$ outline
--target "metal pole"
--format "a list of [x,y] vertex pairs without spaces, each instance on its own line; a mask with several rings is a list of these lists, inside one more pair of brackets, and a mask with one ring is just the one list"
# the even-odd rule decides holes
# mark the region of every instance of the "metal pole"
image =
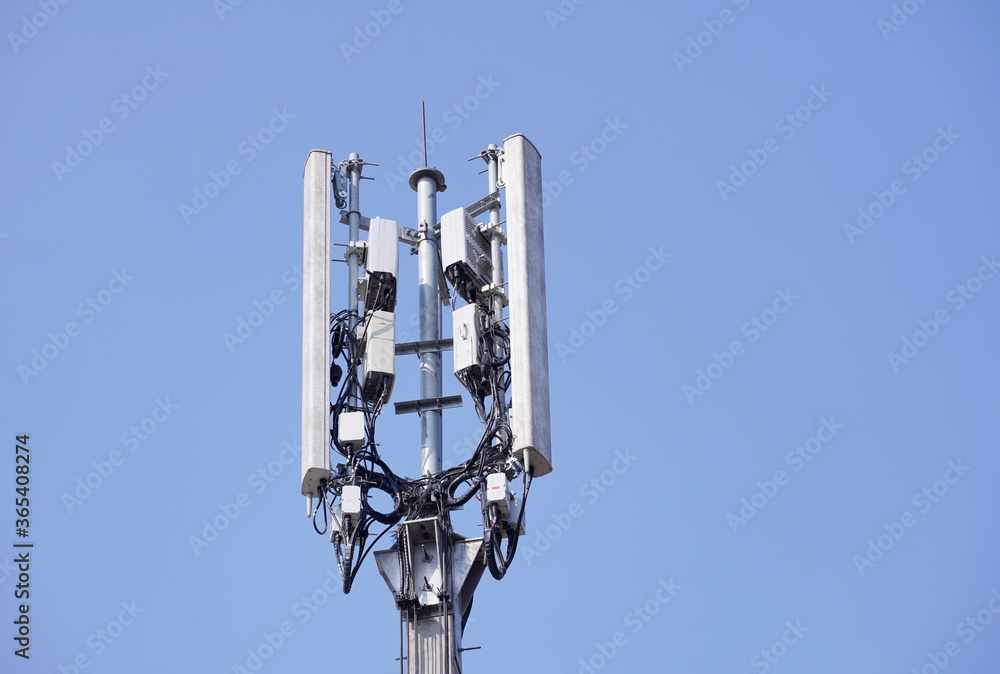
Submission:
[[[419,340],[423,342],[440,340],[442,331],[441,314],[441,301],[439,295],[439,260],[438,243],[433,227],[437,223],[436,208],[436,191],[443,191],[445,187],[443,174],[436,169],[425,167],[416,170],[410,177],[409,184],[417,193],[417,226]],[[442,440],[441,409],[420,411],[421,431],[421,475],[426,476],[442,471]],[[420,399],[437,398],[441,396],[442,386],[441,356],[439,351],[421,351],[419,356],[420,362]]]
[[[494,291],[490,299],[494,322],[499,323],[503,321],[505,304],[503,255],[502,250],[503,237],[500,225],[500,205],[498,201],[489,211],[489,217],[492,271],[491,282]],[[488,194],[499,197],[499,159],[500,151],[496,144],[490,143],[484,155],[487,163],[488,183]],[[506,416],[507,411],[506,398],[507,390],[502,388],[496,394],[502,413]],[[502,349],[498,344],[493,355],[497,357],[501,356]]]
[[427,166],[427,154],[426,131],[425,102],[421,100],[421,116],[422,136],[423,158],[423,162],[424,166]]
[[[500,205],[498,203],[489,210],[489,219],[491,230],[491,255],[493,266],[491,283],[499,289],[503,282],[504,273],[501,246],[501,239],[499,235]],[[491,143],[488,147],[486,160],[488,165],[489,194],[499,196],[498,180],[498,149],[496,145]],[[499,314],[495,317],[499,321],[502,317],[502,300],[499,300]]]
[[[348,308],[352,313],[349,323],[352,330],[356,329],[359,319],[357,315],[359,300],[358,286],[359,270],[359,252],[358,243],[360,239],[360,183],[364,162],[360,158],[358,153],[350,153],[347,165],[348,176],[350,183],[348,220],[349,228],[349,243],[347,255],[348,271]],[[352,384],[349,393],[348,404],[356,407],[358,403],[356,386]]]
[[[437,603],[416,609],[408,621],[407,634],[408,670],[410,674],[452,674],[457,672],[459,638],[456,634],[455,594],[452,585],[452,542],[446,515],[440,516],[435,513],[426,525],[404,524],[408,536],[412,526],[422,527],[423,531],[433,531],[432,540],[421,544],[419,553],[408,543],[406,547],[408,554],[419,554],[413,562],[418,566],[426,564],[418,573],[416,568],[409,570],[418,595],[427,589],[428,578],[435,578],[438,590],[444,592]],[[433,229],[437,223],[436,206],[436,193],[445,189],[444,176],[436,168],[423,167],[410,174],[409,185],[417,192],[417,226],[419,341],[434,342],[441,339],[442,327],[439,287],[440,267],[438,236]],[[440,409],[420,411],[421,435],[421,476],[429,476],[442,470],[442,413]],[[442,390],[441,354],[439,350],[419,351],[421,399],[440,398]]]

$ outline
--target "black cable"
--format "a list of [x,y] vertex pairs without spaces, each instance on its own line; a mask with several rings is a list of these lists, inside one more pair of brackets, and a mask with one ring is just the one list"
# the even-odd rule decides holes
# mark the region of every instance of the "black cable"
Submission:
[[[461,507],[470,500],[475,495],[482,483],[486,479],[486,475],[484,474],[474,481],[467,492],[457,499],[451,498],[447,501],[447,506],[449,509]],[[454,489],[462,482],[456,479]]]
[[[329,508],[326,496],[325,484],[320,487],[319,501],[320,501],[316,509],[314,510],[312,520],[314,529],[318,535],[325,535],[329,528]],[[324,513],[324,527],[322,531],[319,530],[316,525],[316,519],[320,508],[322,508]]]
[[[364,540],[367,536],[367,529],[363,517],[359,517],[348,539],[343,534],[343,528],[350,529],[352,515],[346,515],[343,520],[342,531],[335,535],[334,547],[339,569],[343,579],[343,594],[349,594],[356,574],[356,569],[353,563],[353,557],[356,541],[360,532],[362,540],[361,547],[364,547]],[[341,540],[345,541],[345,550],[341,551]]]
[[353,585],[354,579],[364,560],[384,534],[391,530],[396,525],[389,525],[372,541],[364,551],[359,559],[358,559],[353,572],[351,580]]
[[[484,430],[470,458],[456,466],[414,480],[396,475],[380,457],[376,434],[377,420],[383,410],[389,378],[385,376],[365,389],[358,377],[374,310],[390,310],[395,291],[391,280],[372,274],[367,281],[373,284],[370,304],[363,316],[347,310],[331,315],[331,363],[342,358],[345,365],[334,401],[331,405],[331,448],[348,459],[338,467],[329,489],[334,499],[348,483],[362,488],[362,513],[345,517],[333,539],[337,560],[344,582],[344,592],[349,593],[358,570],[378,540],[404,519],[435,513],[441,515],[464,504],[477,495],[488,475],[508,468],[514,439],[509,423],[507,393],[511,383],[509,329],[502,319],[497,321],[488,306],[475,311],[482,363],[459,379],[473,397]],[[533,470],[524,475],[521,509],[514,527],[500,517],[496,504],[484,503],[484,538],[488,563],[495,578],[502,578],[515,555]],[[339,416],[346,411],[363,412],[365,437],[360,445],[341,445],[339,441]],[[367,500],[370,489],[380,490],[392,497],[393,509],[385,514],[374,509]],[[397,538],[406,585],[412,585],[405,536]],[[324,491],[319,508],[324,507],[324,530],[330,529],[331,500]],[[374,521],[387,526],[367,545],[369,526]],[[448,298],[454,308],[458,293],[448,291]],[[313,527],[318,531],[318,508],[313,514]],[[476,292],[471,301],[484,304],[485,300]],[[501,536],[509,537],[504,553]],[[470,279],[458,278],[464,289]],[[442,264],[440,250],[436,250],[440,269]],[[359,392],[351,401],[351,390]],[[459,497],[454,495],[465,484]]]
[[[402,500],[400,492],[394,488],[386,476],[373,472],[367,478],[368,485],[362,485],[362,506],[366,514],[381,524],[392,525],[396,524],[402,516]],[[372,487],[388,494],[393,498],[394,508],[388,513],[382,513],[372,508],[368,502],[368,492]]]
[[[499,506],[495,503],[490,503],[484,507],[484,550],[488,568],[495,579],[499,580],[503,578],[515,556],[529,492],[533,477],[534,469],[532,465],[524,475],[522,501],[516,522],[513,527],[499,519]],[[497,559],[497,549],[501,546],[494,541],[498,529],[503,529],[507,534],[508,542],[506,554]]]

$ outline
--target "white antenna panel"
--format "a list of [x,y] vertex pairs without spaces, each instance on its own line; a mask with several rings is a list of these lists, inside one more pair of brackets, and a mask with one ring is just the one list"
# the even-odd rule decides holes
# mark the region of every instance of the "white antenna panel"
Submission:
[[542,197],[541,156],[531,142],[523,135],[517,134],[505,139],[503,161],[505,181],[509,271],[511,359],[512,428],[515,454],[524,461],[528,451],[527,464],[533,467],[535,477],[551,472],[551,447],[546,302]]
[[330,235],[331,195],[331,153],[314,149],[308,156],[304,172],[303,266],[303,303],[302,472],[301,493],[306,496],[316,496],[321,487],[321,483],[330,478],[330,381],[330,271],[331,249]]

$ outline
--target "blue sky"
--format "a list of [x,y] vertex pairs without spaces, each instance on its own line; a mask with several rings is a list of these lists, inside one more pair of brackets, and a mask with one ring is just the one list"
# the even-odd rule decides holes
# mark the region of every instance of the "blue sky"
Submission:
[[[438,214],[483,197],[487,182],[469,158],[513,133],[526,133],[543,156],[554,472],[535,483],[518,557],[504,581],[482,580],[464,642],[466,672],[615,672],[992,673],[1000,660],[997,419],[998,241],[995,203],[999,8],[983,1],[797,3],[778,1],[416,3],[405,0],[329,4],[186,0],[170,3],[15,1],[0,9],[5,199],[0,201],[3,430],[8,453],[0,580],[4,672],[233,672],[248,665],[248,651],[267,654],[258,671],[397,671],[398,621],[389,592],[370,559],[347,597],[328,578],[337,568],[330,543],[312,531],[299,490],[302,168],[309,149],[329,149],[337,162],[357,151],[368,162],[360,209],[413,227],[417,205],[406,183],[420,135],[420,100],[426,100],[430,161],[448,178]],[[15,438],[30,433],[31,660],[14,656]],[[379,426],[383,454],[397,472],[413,476],[420,466],[417,420],[385,414]],[[445,412],[445,461],[462,461],[478,424],[467,406]],[[415,263],[403,248],[398,316],[403,332],[415,307]],[[416,398],[416,362],[403,359],[393,400]],[[345,276],[335,264],[334,308],[343,303]],[[459,531],[475,536],[475,511],[458,516]]]

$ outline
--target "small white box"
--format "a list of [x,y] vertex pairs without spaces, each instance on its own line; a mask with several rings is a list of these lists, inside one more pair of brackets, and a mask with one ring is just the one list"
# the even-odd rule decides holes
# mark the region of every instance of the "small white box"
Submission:
[[462,374],[471,368],[476,368],[477,374],[481,364],[479,316],[482,310],[476,304],[468,304],[457,309],[452,313],[453,327],[454,372],[457,376]]
[[364,412],[358,411],[340,413],[338,417],[338,438],[341,445],[354,445],[359,448],[365,442],[365,417]]
[[362,510],[361,497],[361,486],[347,485],[343,487],[341,496],[342,508],[343,515],[360,515]]
[[504,473],[492,473],[487,476],[487,487],[486,492],[488,502],[496,502],[502,515],[505,519],[510,517],[511,511],[511,496],[509,491],[507,478]]

